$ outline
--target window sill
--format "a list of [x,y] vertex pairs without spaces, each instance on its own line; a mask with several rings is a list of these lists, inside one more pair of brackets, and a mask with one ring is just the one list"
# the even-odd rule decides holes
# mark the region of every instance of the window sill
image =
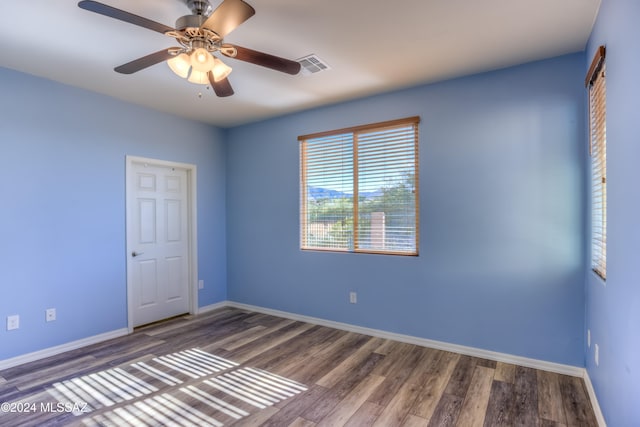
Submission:
[[304,252],[312,252],[335,253],[362,254],[384,255],[395,256],[399,256],[418,257],[419,255],[416,251],[415,253],[401,252],[385,251],[365,250],[358,250],[338,249],[316,248],[310,247],[308,248],[299,248]]

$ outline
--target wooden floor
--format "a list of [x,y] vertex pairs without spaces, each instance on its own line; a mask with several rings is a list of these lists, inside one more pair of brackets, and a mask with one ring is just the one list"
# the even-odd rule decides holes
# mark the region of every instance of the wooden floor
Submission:
[[0,426],[112,425],[117,426],[189,426],[338,426],[597,426],[582,379],[456,354],[232,308],[224,308],[195,317],[185,316],[143,328],[130,335],[5,370],[0,372],[0,402],[4,402],[0,416]]

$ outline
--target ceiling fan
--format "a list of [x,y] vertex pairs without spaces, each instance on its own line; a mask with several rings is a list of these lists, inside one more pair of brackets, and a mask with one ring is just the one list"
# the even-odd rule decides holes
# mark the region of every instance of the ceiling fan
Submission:
[[214,11],[208,0],[183,0],[191,10],[192,14],[178,18],[174,28],[96,1],[84,0],[77,3],[80,8],[159,32],[175,39],[180,46],[170,47],[134,60],[114,68],[115,72],[131,74],[166,60],[173,72],[193,83],[210,85],[218,97],[232,96],[234,92],[227,78],[232,69],[213,54],[218,53],[225,56],[293,75],[297,74],[302,66],[297,62],[236,45],[224,43],[224,37],[255,14],[254,8],[242,0],[224,0]]

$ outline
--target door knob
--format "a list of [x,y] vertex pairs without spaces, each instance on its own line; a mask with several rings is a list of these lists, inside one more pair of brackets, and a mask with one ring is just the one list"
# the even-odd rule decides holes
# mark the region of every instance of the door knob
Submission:
[[143,254],[143,252],[139,252],[133,251],[131,255],[133,256],[131,257],[136,257]]

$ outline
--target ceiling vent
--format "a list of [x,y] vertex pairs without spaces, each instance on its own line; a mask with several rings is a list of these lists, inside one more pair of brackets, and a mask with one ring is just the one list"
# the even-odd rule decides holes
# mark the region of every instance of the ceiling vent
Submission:
[[301,58],[296,61],[300,64],[302,68],[301,70],[303,75],[309,75],[318,73],[324,71],[330,70],[331,68],[327,63],[314,54],[312,54]]

